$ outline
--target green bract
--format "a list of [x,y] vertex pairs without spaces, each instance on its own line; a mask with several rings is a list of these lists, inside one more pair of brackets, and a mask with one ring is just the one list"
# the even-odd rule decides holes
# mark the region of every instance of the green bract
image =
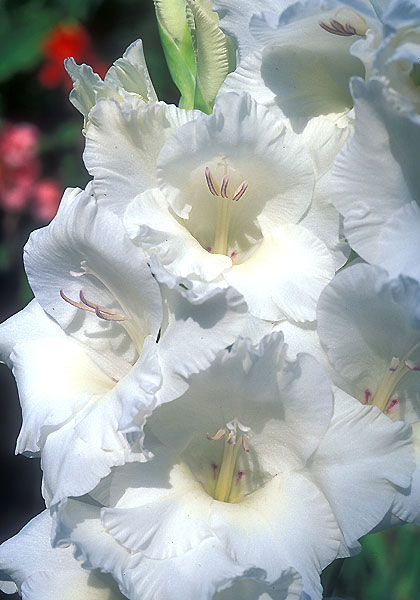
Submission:
[[187,108],[197,108],[210,114],[217,93],[227,74],[235,68],[235,54],[233,42],[221,30],[218,26],[218,17],[211,9],[209,0],[154,0],[159,29],[163,48],[171,75],[181,94],[180,106]]

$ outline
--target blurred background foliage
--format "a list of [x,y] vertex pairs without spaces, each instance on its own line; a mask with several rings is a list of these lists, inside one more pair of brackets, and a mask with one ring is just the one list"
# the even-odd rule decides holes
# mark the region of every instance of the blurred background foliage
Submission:
[[[178,102],[179,95],[169,76],[159,38],[152,0],[0,0],[0,171],[0,321],[23,307],[31,298],[31,292],[25,278],[22,263],[22,248],[31,230],[44,225],[53,217],[65,186],[85,186],[89,178],[83,165],[82,154],[84,141],[81,134],[82,118],[66,99],[72,85],[63,68],[63,59],[72,54],[78,63],[88,62],[102,77],[113,61],[120,57],[128,45],[139,37],[143,38],[146,59],[158,97],[168,102]],[[323,582],[328,596],[348,600],[420,600],[420,534],[417,527],[405,525],[387,532],[367,536],[362,540],[363,552],[353,558],[335,562],[323,573]],[[4,366],[0,370],[0,382],[3,398],[2,418],[0,422],[2,507],[0,529],[0,542],[13,535],[33,516],[43,509],[40,487],[39,461],[12,455],[20,424],[20,411],[13,378]]]

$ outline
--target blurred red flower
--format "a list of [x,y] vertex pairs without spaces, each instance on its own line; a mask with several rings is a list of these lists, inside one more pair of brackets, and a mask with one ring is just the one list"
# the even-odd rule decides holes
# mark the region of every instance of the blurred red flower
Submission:
[[71,81],[67,76],[63,64],[64,60],[69,57],[73,57],[76,62],[85,62],[91,65],[94,71],[103,77],[107,70],[105,65],[99,57],[93,52],[90,38],[88,33],[81,25],[77,24],[60,24],[53,29],[43,43],[43,51],[46,61],[39,73],[39,81],[44,87],[51,88],[62,85],[67,89],[71,88]]

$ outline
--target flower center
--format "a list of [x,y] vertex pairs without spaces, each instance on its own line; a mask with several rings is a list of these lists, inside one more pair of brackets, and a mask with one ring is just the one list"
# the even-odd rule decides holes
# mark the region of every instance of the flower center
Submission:
[[210,171],[209,167],[205,167],[205,177],[208,189],[212,195],[218,198],[216,230],[212,250],[213,253],[227,255],[228,249],[228,243],[230,224],[234,203],[239,201],[246,192],[249,183],[245,180],[238,186],[232,194],[229,191],[230,180],[227,170],[227,165],[225,161],[224,168],[224,175],[219,186],[215,181]]
[[359,36],[363,36],[367,33],[368,26],[363,16],[347,7],[344,7],[337,11],[335,15],[328,23],[322,22],[319,23],[320,27],[332,34],[344,37],[348,37],[356,35]]
[[249,453],[248,441],[246,434],[251,428],[242,425],[236,418],[228,423],[213,436],[207,435],[207,439],[211,441],[218,441],[224,439],[224,446],[222,459],[220,465],[212,463],[213,471],[213,480],[206,485],[206,491],[218,501],[232,503],[238,502],[241,498],[241,486],[245,474],[244,470],[240,468],[238,459],[241,451]]
[[365,389],[365,400],[366,404],[370,404],[378,407],[383,412],[388,414],[394,406],[398,405],[398,398],[392,398],[395,388],[401,379],[409,372],[415,371],[420,372],[420,366],[414,362],[410,358],[413,354],[420,346],[420,341],[411,348],[411,350],[401,359],[393,356],[387,372],[374,395],[373,395],[369,389]]

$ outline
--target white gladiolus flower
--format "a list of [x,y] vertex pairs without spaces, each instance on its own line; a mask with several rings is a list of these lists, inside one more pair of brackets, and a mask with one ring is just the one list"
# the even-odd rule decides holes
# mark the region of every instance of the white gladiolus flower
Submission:
[[220,91],[244,91],[249,93],[259,102],[269,107],[280,115],[290,118],[293,126],[301,129],[309,119],[322,115],[342,127],[348,124],[346,115],[353,105],[349,89],[349,78],[354,75],[365,76],[364,64],[350,52],[355,41],[366,36],[367,32],[380,27],[377,18],[369,3],[351,2],[344,3],[333,0],[329,2],[297,2],[275,9],[269,8],[260,15],[255,13],[250,20],[248,33],[241,33],[253,38],[253,52],[247,53],[234,72],[229,74]]
[[321,295],[318,307],[318,332],[330,363],[334,370],[336,383],[363,403],[376,406],[393,420],[401,419],[413,425],[417,467],[410,495],[400,495],[392,512],[401,519],[420,524],[420,367],[420,287],[419,282],[401,275],[398,279],[390,279],[386,271],[371,265],[360,264],[351,267],[338,274]]
[[203,113],[193,110],[185,110],[160,102],[146,103],[134,95],[124,97],[122,101],[104,98],[100,98],[89,114],[89,121],[86,132],[86,145],[83,157],[87,169],[94,178],[93,185],[97,199],[121,217],[129,203],[140,193],[157,185],[157,159],[160,151],[168,136],[182,125]]
[[417,112],[420,112],[420,9],[419,4],[410,0],[392,0],[382,16],[382,31],[369,32],[366,40],[359,40],[352,48],[352,53],[359,57],[365,64],[366,70],[369,76],[380,76],[386,80],[387,86],[399,93],[411,103]]
[[112,466],[134,460],[145,460],[151,456],[142,449],[142,425],[157,403],[166,402],[186,390],[185,377],[207,367],[217,352],[232,343],[241,330],[246,307],[241,297],[231,290],[224,289],[201,295],[187,289],[191,282],[174,278],[160,270],[162,294],[142,252],[131,243],[117,217],[105,209],[99,208],[89,189],[66,192],[56,217],[48,227],[33,233],[25,249],[25,265],[36,299],[29,307],[0,327],[0,343],[3,357],[13,368],[19,389],[23,415],[23,423],[16,450],[33,456],[41,453],[44,475],[43,490],[47,503],[55,503],[69,494],[77,496],[90,491],[109,472]]
[[[302,354],[294,361],[287,360],[281,333],[265,338],[256,350],[243,341],[236,342],[231,351],[223,351],[208,369],[190,378],[190,387],[181,397],[154,410],[145,427],[146,443],[154,452],[153,460],[117,468],[92,494],[104,509],[71,499],[58,508],[55,543],[75,543],[77,554],[88,568],[99,567],[116,578],[123,593],[132,598],[174,600],[181,597],[193,600],[198,595],[204,600],[226,587],[226,579],[241,576],[248,569],[263,569],[267,583],[277,581],[281,590],[290,567],[301,574],[304,591],[314,600],[321,599],[320,572],[331,561],[357,547],[357,538],[372,529],[384,516],[396,495],[395,486],[408,487],[413,469],[409,429],[404,423],[393,423],[376,409],[364,406],[344,394],[334,405],[330,384],[322,368],[311,356]],[[368,444],[364,435],[367,426],[370,432]],[[293,583],[288,575],[288,592]],[[167,581],[175,582],[168,590]]]
[[344,216],[344,228],[347,239],[356,252],[366,261],[384,267],[393,278],[402,273],[420,280],[420,199],[419,195],[420,179],[417,156],[420,139],[420,116],[415,113],[410,103],[388,89],[382,80],[372,78],[368,83],[355,78],[352,83],[356,114],[355,133],[339,155],[335,164],[331,181],[331,198],[336,207]]
[[315,177],[313,162],[301,139],[245,94],[230,94],[219,95],[212,115],[204,115],[180,128],[168,138],[159,155],[158,164],[159,188],[149,190],[137,197],[126,211],[125,223],[131,237],[150,254],[156,253],[166,268],[173,273],[211,284],[222,282],[234,286],[244,297],[253,316],[270,321],[290,320],[295,322],[314,321],[318,295],[335,273],[338,239],[338,214],[333,220],[328,206],[311,206]]
[[45,511],[29,522],[17,535],[3,543],[0,547],[0,590],[8,594],[18,591],[24,600],[108,600],[124,600],[125,596],[122,595],[112,577],[99,571],[91,571],[83,569],[80,563],[74,558],[72,549],[54,549],[51,545],[51,516]]
[[73,89],[70,94],[70,101],[81,113],[84,117],[84,134],[88,125],[90,112],[100,98],[111,98],[121,102],[128,97],[133,96],[145,102],[157,102],[157,97],[147,69],[141,40],[137,40],[128,47],[122,58],[118,59],[108,71],[103,81],[87,64],[77,65],[72,57],[65,61],[65,67],[73,81]]

